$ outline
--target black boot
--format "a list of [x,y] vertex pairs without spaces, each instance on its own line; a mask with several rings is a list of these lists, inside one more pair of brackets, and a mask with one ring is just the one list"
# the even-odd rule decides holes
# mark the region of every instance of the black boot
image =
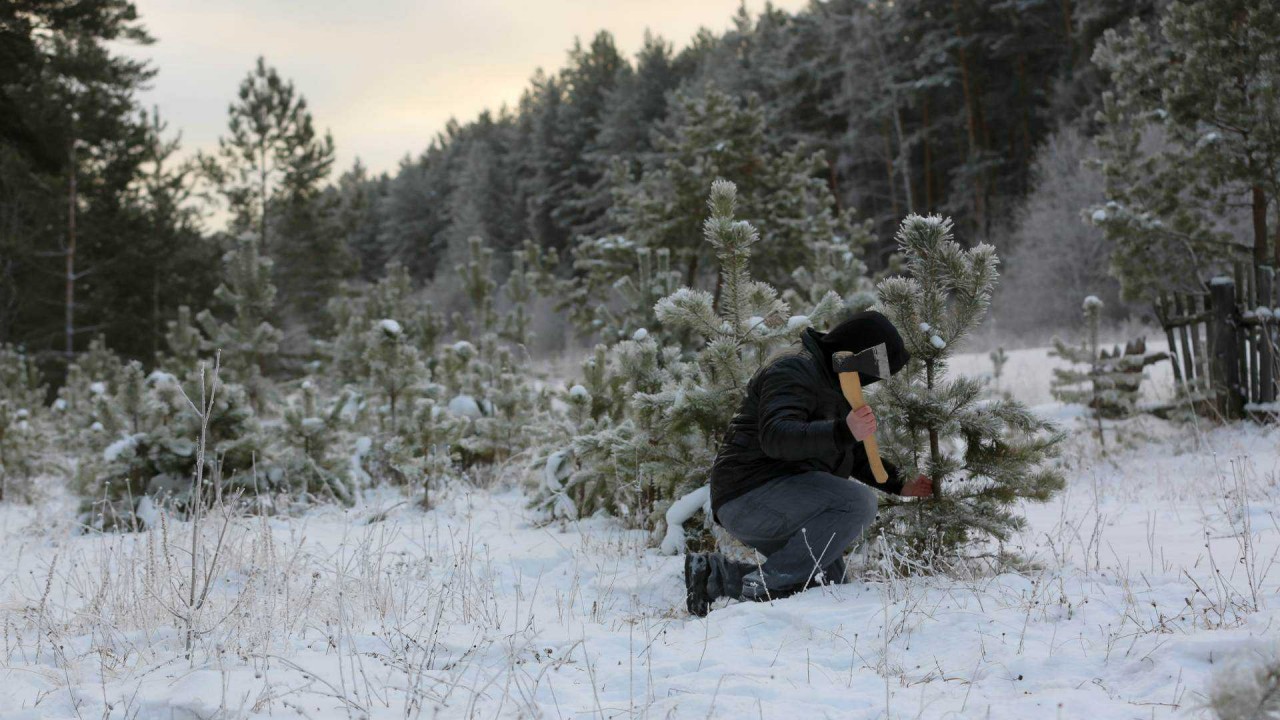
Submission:
[[685,556],[684,574],[685,578],[687,608],[690,614],[702,618],[708,614],[712,599],[708,591],[708,582],[711,570],[707,557],[700,553],[690,553]]
[[843,557],[838,557],[822,569],[821,575],[810,579],[806,586],[811,587],[823,585],[837,585],[846,583],[846,565]]

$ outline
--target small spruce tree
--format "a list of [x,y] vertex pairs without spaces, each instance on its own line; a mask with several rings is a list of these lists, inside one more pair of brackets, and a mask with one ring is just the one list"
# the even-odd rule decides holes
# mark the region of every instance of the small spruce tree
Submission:
[[1002,541],[1025,522],[1014,510],[1020,500],[1044,501],[1064,485],[1060,473],[1045,462],[1054,456],[1060,435],[1022,404],[1008,398],[982,399],[983,382],[975,378],[947,375],[948,363],[956,345],[983,320],[998,276],[995,249],[983,243],[967,250],[951,240],[951,222],[942,218],[912,215],[904,220],[896,237],[907,275],[888,278],[877,284],[881,306],[900,332],[912,357],[904,369],[877,388],[872,403],[882,420],[879,435],[884,452],[907,478],[923,473],[934,480],[935,497],[922,500],[892,499],[878,520],[881,529],[900,555],[922,561],[957,559],[971,544],[988,539]]

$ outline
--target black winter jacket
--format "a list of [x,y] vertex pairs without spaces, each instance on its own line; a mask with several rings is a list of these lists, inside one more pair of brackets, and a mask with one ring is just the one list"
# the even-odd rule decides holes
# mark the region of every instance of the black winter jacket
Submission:
[[821,334],[809,328],[802,337],[799,345],[771,359],[749,382],[746,397],[731,422],[710,473],[712,512],[728,501],[774,480],[815,470],[856,479],[885,492],[900,495],[903,484],[896,467],[887,461],[883,462],[890,478],[883,485],[875,482],[863,444],[854,440],[844,421],[851,408],[841,392],[835,374],[820,343]]

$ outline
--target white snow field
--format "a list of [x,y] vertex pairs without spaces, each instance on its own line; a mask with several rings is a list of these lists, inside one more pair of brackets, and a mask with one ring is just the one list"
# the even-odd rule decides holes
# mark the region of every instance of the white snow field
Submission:
[[[1048,505],[1027,507],[1028,527],[1015,544],[1033,563],[1019,573],[963,578],[899,578],[873,571],[849,585],[822,588],[768,604],[724,604],[701,620],[683,609],[682,561],[648,548],[649,537],[605,517],[539,528],[519,488],[478,489],[459,485],[437,493],[439,507],[424,513],[391,491],[367,497],[355,509],[318,508],[300,517],[243,517],[206,519],[195,546],[202,563],[191,603],[191,524],[168,521],[146,534],[78,534],[71,521],[73,507],[58,494],[36,507],[0,505],[0,622],[3,626],[0,713],[4,718],[200,718],[261,716],[323,718],[1035,718],[1198,718],[1214,671],[1272,646],[1280,624],[1277,571],[1280,444],[1274,426],[1175,425],[1148,417],[1126,422],[1104,457],[1075,409],[1048,401],[1049,358],[1043,350],[1011,351],[1003,386],[1071,428],[1064,452],[1069,488]],[[989,372],[984,353],[957,362],[964,372]],[[223,543],[202,604],[206,567],[221,537]],[[1167,383],[1167,366],[1149,369],[1157,383]]]

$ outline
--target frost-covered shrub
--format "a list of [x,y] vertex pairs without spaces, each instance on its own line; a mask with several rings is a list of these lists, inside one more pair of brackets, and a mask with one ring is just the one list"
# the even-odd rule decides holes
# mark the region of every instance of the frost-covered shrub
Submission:
[[417,347],[410,342],[400,323],[389,317],[374,322],[365,334],[363,364],[367,386],[380,402],[376,411],[380,424],[384,431],[395,433],[398,429],[400,410],[427,379],[428,374]]
[[388,263],[385,276],[376,283],[360,288],[344,285],[340,294],[328,302],[328,310],[334,330],[334,337],[321,347],[331,362],[329,373],[340,383],[360,384],[368,381],[370,371],[367,364],[368,341],[370,328],[384,320],[392,320],[400,326],[409,342],[425,357],[432,353],[444,330],[444,319],[429,302],[420,299],[415,292],[408,272],[400,263]]
[[44,397],[47,389],[34,362],[19,348],[0,344],[0,500],[9,500],[28,494],[31,481],[41,468],[42,450],[47,441],[41,434],[51,432],[45,425]]
[[327,407],[321,402],[316,384],[308,380],[302,383],[298,393],[290,399],[284,413],[281,434],[282,446],[271,463],[269,475],[275,486],[285,487],[293,494],[305,497],[333,498],[345,504],[354,502],[356,489],[350,476],[350,465],[337,446],[343,411],[350,398],[345,394],[329,402]]
[[[130,529],[149,523],[152,510],[162,504],[178,512],[189,512],[196,467],[200,421],[187,396],[199,403],[202,381],[199,370],[181,379],[160,370],[143,377],[140,365],[133,363],[122,369],[122,379],[112,391],[96,398],[102,429],[97,432],[107,439],[100,450],[81,455],[78,471],[78,488],[84,501],[85,522],[93,527]],[[256,466],[265,466],[264,434],[243,386],[213,382],[213,372],[204,370],[204,391],[214,393],[205,456],[205,478],[223,496],[238,492],[266,497],[279,489],[265,472],[255,472]]]
[[586,336],[595,335],[610,343],[630,338],[638,329],[660,330],[652,309],[657,301],[678,289],[681,284],[680,273],[672,269],[670,249],[664,248],[651,248],[635,244],[620,236],[606,236],[598,238],[581,238],[573,249],[573,278],[562,282],[560,307],[569,311],[569,315],[580,333]]

